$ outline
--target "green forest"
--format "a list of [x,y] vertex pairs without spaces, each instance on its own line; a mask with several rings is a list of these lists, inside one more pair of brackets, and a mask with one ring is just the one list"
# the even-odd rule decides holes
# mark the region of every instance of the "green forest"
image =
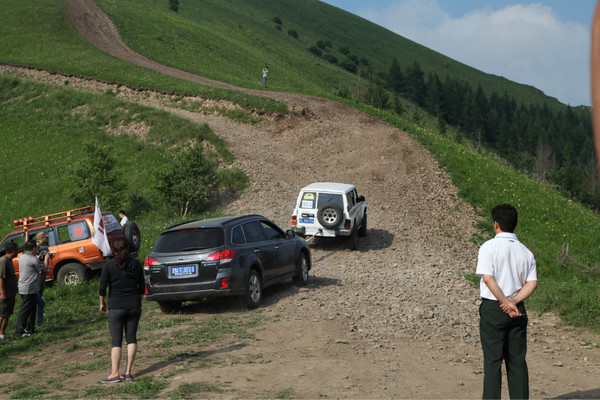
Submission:
[[[366,96],[367,102],[380,108],[398,109],[396,95],[410,100],[437,118],[439,131],[445,133],[447,124],[457,128],[457,141],[468,140],[478,146],[494,152],[504,158],[520,171],[536,178],[545,183],[556,185],[565,195],[581,202],[596,210],[600,208],[600,195],[599,180],[593,148],[593,135],[590,109],[582,107],[550,107],[546,104],[526,104],[504,93],[493,92],[488,96],[479,85],[476,90],[467,82],[447,77],[443,79],[436,73],[425,74],[419,63],[415,61],[412,65],[403,70],[395,58],[387,73],[375,77]],[[392,93],[392,102],[387,95],[374,96],[368,94],[373,92],[380,93],[382,85]]]

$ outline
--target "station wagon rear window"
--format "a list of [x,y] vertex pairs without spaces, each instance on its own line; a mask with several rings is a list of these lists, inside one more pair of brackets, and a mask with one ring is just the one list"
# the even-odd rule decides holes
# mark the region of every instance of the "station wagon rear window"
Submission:
[[165,232],[159,237],[154,247],[153,251],[159,253],[172,253],[216,248],[224,245],[224,230],[221,228],[194,228],[190,229],[184,229]]

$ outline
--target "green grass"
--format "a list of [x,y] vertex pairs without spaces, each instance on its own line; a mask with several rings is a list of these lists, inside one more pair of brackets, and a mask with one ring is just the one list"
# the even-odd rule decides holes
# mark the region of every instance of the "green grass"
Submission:
[[[38,216],[83,206],[72,201],[65,193],[72,189],[73,182],[67,179],[73,164],[84,156],[81,144],[85,139],[91,139],[103,145],[116,160],[115,169],[126,188],[120,208],[128,209],[128,195],[135,193],[150,204],[157,204],[156,193],[149,182],[149,176],[160,163],[169,162],[168,150],[193,140],[209,142],[222,165],[228,165],[234,158],[227,148],[224,140],[216,136],[207,124],[199,125],[171,114],[119,100],[112,96],[79,92],[68,88],[33,83],[0,76],[0,135],[3,139],[3,144],[0,148],[0,174],[3,178],[3,188],[0,197],[0,209],[11,211],[0,214],[0,233],[2,237],[13,230],[12,219],[31,215]],[[156,238],[165,227],[181,221],[167,210],[154,206],[135,217],[142,233],[141,256],[147,255]],[[144,125],[147,131],[144,141],[132,136],[110,133],[122,127],[134,123]],[[243,172],[233,171],[227,182],[233,185],[240,181],[242,188],[247,180]]]
[[11,40],[0,40],[0,62],[20,65],[40,67],[48,70],[81,76],[93,77],[110,82],[117,82],[140,88],[152,88],[160,91],[199,95],[217,99],[227,99],[248,108],[266,112],[287,112],[287,106],[274,100],[250,95],[240,92],[209,87],[173,78],[126,62],[109,55],[96,48],[77,35],[66,19],[67,15],[65,2],[60,0],[44,0],[34,4],[30,2],[13,2],[6,0],[0,0],[0,7],[6,12],[0,13],[0,36]]
[[164,380],[151,377],[140,377],[131,382],[121,383],[109,385],[100,385],[88,387],[84,392],[84,397],[93,398],[124,397],[122,395],[133,396],[140,399],[150,399],[157,398],[162,390],[167,387],[168,383]]
[[[199,398],[200,397],[211,397],[210,393],[216,393],[220,394],[226,392],[226,390],[214,385],[209,384],[200,382],[193,383],[184,383],[180,384],[176,390],[172,392],[170,398],[173,399]],[[203,396],[199,396],[199,394],[206,394]]]
[[[544,96],[542,92],[530,86],[518,84],[501,77],[484,73],[433,51],[363,19],[316,0],[299,2],[291,0],[212,0],[182,3],[177,13],[171,12],[162,0],[150,0],[140,3],[133,0],[100,0],[96,3],[107,13],[118,29],[124,42],[136,51],[158,62],[211,78],[255,89],[261,88],[261,70],[266,65],[270,66],[269,89],[326,95],[343,88],[355,91],[357,84],[357,76],[312,54],[307,49],[318,41],[329,41],[333,45],[325,51],[342,60],[346,57],[338,50],[343,46],[349,47],[351,54],[369,60],[369,66],[362,69],[375,73],[388,71],[393,58],[397,58],[403,70],[417,60],[426,74],[437,73],[443,81],[446,76],[467,81],[475,88],[480,84],[489,95],[493,90],[500,94],[507,93],[526,102],[540,102],[558,106],[557,100]],[[277,15],[284,22],[280,31],[272,20]],[[286,33],[293,29],[300,34],[297,40]]]

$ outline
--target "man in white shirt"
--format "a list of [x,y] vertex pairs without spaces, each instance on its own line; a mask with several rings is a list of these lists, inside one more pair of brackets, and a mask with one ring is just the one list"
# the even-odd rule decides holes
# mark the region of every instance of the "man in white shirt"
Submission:
[[124,210],[120,210],[118,214],[121,219],[120,221],[120,225],[123,227],[129,222],[128,218],[126,215]]
[[505,362],[508,381],[509,394],[511,398],[528,399],[529,395],[528,371],[526,360],[527,343],[526,339],[527,317],[523,301],[533,293],[537,286],[536,263],[532,252],[519,242],[514,232],[518,218],[517,210],[512,205],[505,204],[494,207],[492,217],[496,236],[482,245],[479,252],[476,274],[481,277],[480,290],[482,301],[480,308],[480,335],[484,358],[484,379],[483,398],[499,399],[501,395],[501,365]]

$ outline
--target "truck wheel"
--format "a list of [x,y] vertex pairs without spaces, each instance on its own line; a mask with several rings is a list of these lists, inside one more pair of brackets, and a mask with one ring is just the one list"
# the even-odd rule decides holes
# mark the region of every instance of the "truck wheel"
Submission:
[[243,297],[243,301],[247,308],[251,309],[256,308],[261,304],[262,298],[263,290],[261,278],[255,269],[251,269],[248,278],[246,288],[246,293]]
[[59,269],[57,276],[57,281],[58,285],[73,285],[81,283],[86,280],[88,275],[86,269],[81,264],[77,263],[68,263]]
[[362,224],[358,231],[358,235],[362,237],[365,237],[367,234],[367,213],[365,212]]
[[338,205],[330,202],[325,204],[318,209],[317,216],[319,222],[324,228],[331,229],[335,228],[342,222],[343,216],[342,208]]
[[158,305],[160,309],[163,313],[168,314],[175,312],[181,309],[182,303],[182,301],[157,301]]
[[296,264],[297,270],[297,275],[292,278],[294,283],[299,286],[303,286],[307,285],[309,276],[309,265],[307,257],[305,252],[301,252],[299,256]]
[[140,249],[141,241],[140,230],[135,222],[128,222],[124,228],[124,234],[128,242],[131,252],[136,252]]

